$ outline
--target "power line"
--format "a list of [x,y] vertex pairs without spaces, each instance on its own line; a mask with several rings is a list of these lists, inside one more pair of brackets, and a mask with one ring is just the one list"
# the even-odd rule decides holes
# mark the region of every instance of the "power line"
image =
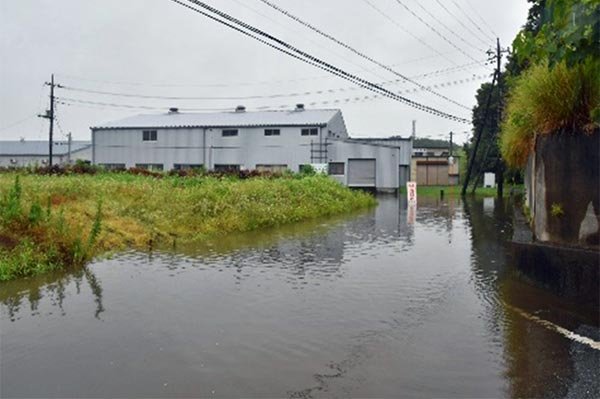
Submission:
[[[148,110],[164,110],[169,107],[150,106],[142,105],[103,102],[63,97],[57,97],[57,103],[69,106],[79,106],[77,105],[105,108],[118,108]],[[376,95],[354,96],[343,98],[336,98],[327,100],[307,102],[308,106],[335,104],[363,102],[386,98],[384,95],[374,94]],[[488,74],[483,74],[452,81],[437,83],[430,86],[434,88],[442,88],[487,78]],[[199,112],[225,112],[230,111],[234,108],[179,108],[180,111]],[[269,110],[286,109],[290,108],[290,104],[281,104],[277,105],[267,105],[254,107],[258,110]],[[420,90],[418,88],[414,88],[398,92],[398,94],[405,93],[414,93]]]
[[421,3],[422,2],[417,1],[416,3],[427,15],[453,35],[465,44],[471,47],[480,52],[485,52],[485,50],[483,50],[465,39],[460,35],[457,33],[442,21],[424,7]]
[[472,10],[488,28],[492,32],[493,36],[489,36],[489,33],[484,32],[483,30],[470,16],[455,0],[452,0],[453,3],[467,18],[475,27],[479,31],[490,39],[493,39],[499,36],[495,32],[487,22],[483,18],[477,11],[475,7],[470,4],[468,0],[465,0],[466,2]]
[[[171,88],[184,87],[189,88],[193,87],[216,88],[267,85],[293,83],[330,78],[330,74],[317,76],[279,80],[271,80],[252,82],[211,83],[180,83],[176,84],[172,83],[162,84],[143,82],[114,81],[99,79],[95,79],[68,74],[59,73],[54,75],[64,79],[71,80],[109,85],[122,86],[143,86],[161,88]],[[393,64],[390,66],[397,66],[415,63],[437,57],[437,54],[413,59],[400,63]],[[478,63],[485,63],[484,59]],[[462,67],[459,64],[456,68]],[[440,53],[444,55],[448,53]],[[471,65],[476,63],[471,63]]]
[[[383,80],[383,77],[372,70],[367,69],[366,67],[350,60],[346,57],[331,50],[332,49],[327,48],[318,42],[314,40],[306,38],[308,39],[305,39],[325,50],[329,53],[333,54],[339,58],[350,63],[355,66],[360,70],[367,72],[371,72]],[[241,6],[266,19],[286,29],[291,30],[289,25],[280,22],[275,19],[270,17],[250,6],[244,3],[239,0],[230,0]],[[295,35],[301,34],[293,29]]]
[[[435,0],[437,4],[441,7],[454,19],[467,31],[474,37],[480,41],[483,45],[488,46],[491,44],[482,39],[477,33],[472,31],[464,22],[453,13],[444,5],[442,1],[438,0]],[[486,36],[488,39],[490,38]]]
[[392,18],[371,2],[371,0],[361,0],[365,3],[386,19],[404,32],[408,34],[414,38],[422,44],[444,58],[448,61],[455,65],[457,64],[451,59],[447,57],[442,53],[424,40],[416,35],[411,31],[407,29],[403,26],[399,24],[396,20]]
[[[97,90],[76,87],[65,85],[61,85],[61,89],[65,90],[85,93],[120,97],[133,98],[173,100],[241,100],[266,99],[307,96],[316,94],[320,95],[361,89],[361,87],[354,86],[339,88],[324,89],[313,91],[298,92],[263,95],[235,96],[171,96],[155,95],[139,94]],[[414,76],[413,79],[423,78],[430,76],[437,76],[449,73],[456,72],[475,66],[482,66],[481,62],[469,63],[455,67],[451,67],[430,72]],[[396,84],[406,82],[402,79],[395,79],[377,83],[380,85],[385,85]]]
[[[99,106],[105,108],[122,108],[129,109],[152,110],[165,110],[167,107],[150,106],[142,105],[125,104],[104,102],[93,101],[78,99],[63,97],[57,97],[57,103],[63,105],[72,106],[77,104],[86,105]],[[221,112],[231,110],[228,108],[180,108],[181,111],[198,112]]]
[[33,115],[31,115],[27,117],[17,121],[9,124],[3,127],[0,127],[0,131],[3,131],[20,125],[28,121],[37,117],[37,114]]
[[454,42],[450,41],[447,37],[442,34],[434,27],[417,14],[400,0],[395,0],[397,4],[401,6],[405,9],[421,22],[445,41],[464,55],[471,59],[475,62],[475,59],[461,48],[457,46]]
[[[443,95],[432,90],[428,90],[418,83],[412,80],[408,77],[400,73],[388,66],[357,50],[353,47],[347,44],[327,33],[326,33],[305,21],[267,0],[258,0],[291,19],[297,22],[324,37],[343,47],[357,55],[365,59],[403,79],[443,99],[463,108],[469,108]],[[195,2],[195,0],[187,0],[191,1]]]
[[[462,118],[428,106],[398,95],[369,81],[347,72],[335,66],[309,54],[272,35],[239,20],[200,1],[194,0],[187,1],[205,9],[210,13],[195,8],[181,0],[170,0],[176,3],[239,32],[283,53],[288,55],[301,61],[373,91],[420,110],[437,116],[464,123],[471,123],[468,119]],[[209,13],[217,14],[221,19]]]

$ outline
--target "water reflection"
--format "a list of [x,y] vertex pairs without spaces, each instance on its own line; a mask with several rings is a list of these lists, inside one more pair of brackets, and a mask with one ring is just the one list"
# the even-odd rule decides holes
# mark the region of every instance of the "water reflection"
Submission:
[[93,312],[95,318],[99,319],[104,309],[102,294],[103,294],[101,283],[88,266],[66,273],[62,272],[52,273],[27,279],[5,282],[0,287],[0,302],[3,306],[2,315],[6,312],[8,319],[12,322],[17,321],[28,308],[31,316],[40,316],[39,306],[43,298],[47,300],[51,308],[56,308],[61,315],[66,315],[64,303],[67,296],[67,290],[71,289],[78,295],[82,293],[82,285],[86,282],[95,305]]
[[148,253],[128,252],[78,271],[5,284],[0,287],[0,318],[12,321],[2,327],[2,387],[7,396],[136,396],[159,397],[186,396],[272,396],[309,397],[324,396],[435,397],[452,395],[472,397],[592,397],[582,391],[597,393],[591,383],[599,356],[511,310],[518,308],[590,337],[595,335],[599,323],[593,315],[528,284],[513,273],[506,245],[512,234],[512,207],[509,201],[420,198],[412,224],[405,198],[381,197],[375,210],[248,234],[232,235],[197,246]]

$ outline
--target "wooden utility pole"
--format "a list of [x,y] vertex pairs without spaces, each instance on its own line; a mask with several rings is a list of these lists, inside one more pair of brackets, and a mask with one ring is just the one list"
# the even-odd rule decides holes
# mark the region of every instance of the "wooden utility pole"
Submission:
[[449,155],[452,156],[453,154],[453,133],[452,131],[449,133],[450,137],[450,148]]
[[[496,51],[498,78],[498,102],[497,125],[497,129],[499,133],[501,123],[502,115],[503,92],[502,87],[502,80],[500,74],[501,68],[502,50],[501,50],[499,38],[497,38],[497,47]],[[504,163],[499,154],[496,164],[497,195],[500,199],[503,195],[504,171]]]
[[486,105],[484,113],[483,122],[480,127],[477,133],[475,145],[474,149],[469,161],[467,172],[463,186],[461,191],[461,195],[464,196],[466,193],[475,162],[477,151],[480,144],[482,134],[485,126],[485,122],[487,119],[489,111],[492,95],[496,82],[498,71],[495,71],[492,82],[492,87],[491,87],[486,100]]
[[55,116],[55,98],[54,91],[55,87],[61,87],[55,84],[54,79],[54,74],[52,74],[50,82],[46,82],[46,85],[50,86],[50,109],[45,111],[47,112],[43,115],[38,115],[38,116],[49,120],[49,159],[48,157],[49,166],[53,166],[53,135]]
[[[492,95],[497,81],[498,91],[499,89],[498,98],[499,96],[498,112],[497,116],[498,120],[498,129],[500,128],[501,116],[501,107],[500,105],[502,100],[501,77],[501,65],[502,53],[508,50],[501,50],[499,38],[497,38],[497,43],[496,52],[494,56],[497,64],[492,83],[492,86],[489,91],[487,97],[483,120],[477,133],[475,146],[472,154],[470,158],[466,177],[462,189],[461,194],[464,196],[467,190],[475,162],[477,153],[485,125],[488,118],[489,111]],[[502,196],[503,190],[503,163],[500,161],[497,165],[497,175],[498,181],[497,192],[498,196]],[[481,162],[485,162],[489,148]],[[489,50],[488,54],[493,53]],[[474,184],[478,184],[477,180]],[[489,146],[493,145],[491,142]],[[473,192],[476,188],[475,186]]]

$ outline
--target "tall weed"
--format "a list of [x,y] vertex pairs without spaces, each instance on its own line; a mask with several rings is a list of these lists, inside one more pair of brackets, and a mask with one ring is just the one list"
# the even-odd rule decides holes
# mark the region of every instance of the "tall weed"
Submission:
[[544,63],[532,67],[513,82],[501,131],[500,146],[503,157],[510,166],[521,167],[526,164],[528,156],[533,148],[536,135],[547,135],[563,130],[577,132],[590,133],[599,127],[600,107],[600,60],[590,58],[583,63],[569,67],[563,62],[551,67]]

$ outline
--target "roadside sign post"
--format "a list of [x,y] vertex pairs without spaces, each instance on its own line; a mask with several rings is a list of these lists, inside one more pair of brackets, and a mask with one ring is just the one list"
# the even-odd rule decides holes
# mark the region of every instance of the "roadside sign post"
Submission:
[[406,183],[407,191],[407,196],[408,204],[411,205],[416,205],[417,203],[417,183],[415,182],[408,182]]
[[408,204],[407,211],[407,223],[411,225],[416,223],[416,218],[417,196],[417,186],[416,182],[407,182],[406,186],[407,188],[407,200]]

